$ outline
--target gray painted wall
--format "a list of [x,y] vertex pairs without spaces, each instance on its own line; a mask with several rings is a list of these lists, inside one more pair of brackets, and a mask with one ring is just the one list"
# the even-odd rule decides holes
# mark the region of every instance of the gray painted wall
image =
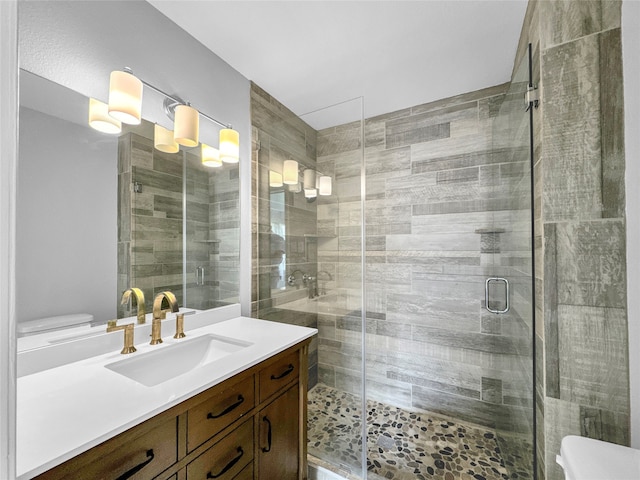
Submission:
[[16,295],[16,313],[18,322],[71,313],[89,313],[94,315],[94,320],[103,322],[115,318],[117,216],[117,142],[88,142],[87,137],[100,138],[88,128],[26,108],[21,108],[19,121],[20,133],[17,196]]

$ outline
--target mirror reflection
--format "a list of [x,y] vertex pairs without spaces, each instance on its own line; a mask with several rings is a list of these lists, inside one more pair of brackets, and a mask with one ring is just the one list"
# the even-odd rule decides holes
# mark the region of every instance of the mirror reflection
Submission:
[[89,99],[73,91],[25,71],[20,72],[20,98],[16,268],[17,273],[16,302],[19,335],[27,334],[41,324],[54,326],[57,322],[103,324],[112,319],[136,315],[135,302],[121,303],[122,293],[133,286],[143,290],[147,313],[156,294],[166,290],[174,291],[180,307],[192,310],[210,309],[238,301],[239,228],[238,165],[226,164],[216,169],[203,165],[200,148],[181,148],[177,153],[166,153],[154,148],[154,124],[144,120],[137,126],[123,125],[121,133],[114,135],[97,132],[88,126]]

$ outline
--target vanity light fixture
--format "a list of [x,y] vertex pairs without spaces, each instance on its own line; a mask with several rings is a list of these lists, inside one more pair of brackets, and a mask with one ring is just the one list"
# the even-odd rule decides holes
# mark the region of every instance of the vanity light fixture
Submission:
[[223,162],[233,164],[239,162],[239,132],[229,128],[220,129],[219,136],[220,157]]
[[283,181],[282,174],[279,173],[271,170],[269,172],[269,186],[272,188],[278,188],[283,186]]
[[193,107],[179,98],[168,94],[162,90],[135,76],[130,68],[125,67],[123,71],[111,71],[110,80],[108,112],[110,116],[119,121],[134,125],[140,124],[142,116],[142,97],[143,87],[147,87],[164,96],[167,115],[174,121],[173,142],[168,142],[165,136],[170,130],[162,131],[154,128],[154,133],[162,138],[154,138],[154,144],[159,150],[174,153],[180,149],[174,151],[176,143],[187,147],[196,147],[199,143],[199,120],[201,116],[222,128],[219,133],[219,157],[221,161],[228,163],[239,163],[239,133],[232,129],[231,125],[223,123]]
[[100,132],[110,134],[120,134],[122,129],[121,122],[109,115],[108,110],[108,105],[94,98],[89,98],[89,117],[88,122],[91,127]]
[[208,167],[212,167],[216,168],[222,166],[222,162],[220,158],[220,153],[218,149],[209,146],[209,145],[202,143],[201,146],[201,163]]
[[141,120],[141,116],[143,85],[142,81],[127,71],[113,71],[110,75],[109,98],[108,109],[109,115],[123,123],[134,125],[140,124]]
[[304,191],[305,194],[305,198],[309,198],[308,199],[312,198],[316,198],[318,193],[317,189],[314,188],[310,189],[305,188]]
[[319,177],[319,195],[324,196],[328,196],[332,194],[332,178],[329,176],[324,175]]
[[194,147],[198,145],[199,141],[199,112],[194,108],[189,105],[180,104],[175,107],[174,134],[174,139],[179,144],[188,147]]
[[298,166],[298,162],[294,160],[285,160],[283,163],[283,183],[289,185],[294,185],[298,184],[299,180]]
[[174,132],[163,127],[161,125],[155,124],[154,129],[154,147],[158,150],[167,153],[176,153],[179,151],[179,147],[178,143],[174,139]]

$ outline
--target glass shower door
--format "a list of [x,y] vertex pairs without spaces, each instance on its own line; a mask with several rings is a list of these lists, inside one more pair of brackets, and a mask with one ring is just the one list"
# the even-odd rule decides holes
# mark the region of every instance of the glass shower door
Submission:
[[[525,111],[524,101],[529,67],[525,61],[509,86],[503,85],[368,119],[365,132],[366,201],[365,212],[366,238],[366,333],[367,455],[365,467],[370,478],[447,478],[447,472],[462,472],[476,478],[494,478],[496,474],[532,479],[532,344],[531,231],[529,115]],[[485,297],[485,287],[489,290],[488,306]]]
[[239,213],[238,164],[224,164],[220,167],[213,168],[205,166],[201,163],[200,148],[185,151],[184,172],[184,217],[183,228],[184,256],[183,269],[180,273],[183,278],[184,301],[181,306],[200,310],[213,308],[238,302],[239,282]]
[[488,321],[494,322],[508,348],[500,359],[505,374],[502,380],[502,402],[506,415],[496,418],[497,441],[508,467],[508,473],[512,476],[517,474],[519,478],[534,478],[535,465],[534,362],[534,350],[535,320],[533,286],[533,254],[532,147],[533,141],[531,123],[533,119],[530,109],[535,108],[524,101],[531,82],[530,54],[522,60],[514,73],[509,90],[500,106],[493,124],[493,149],[504,157],[505,163],[500,164],[500,178],[504,188],[505,210],[495,213],[493,233],[484,246],[491,251],[492,276],[500,280],[487,280],[486,303]]

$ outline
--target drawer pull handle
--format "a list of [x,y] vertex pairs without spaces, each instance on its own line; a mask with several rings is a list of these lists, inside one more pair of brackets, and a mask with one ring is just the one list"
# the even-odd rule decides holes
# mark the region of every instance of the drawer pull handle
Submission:
[[263,420],[265,423],[266,421],[268,425],[268,429],[267,438],[268,443],[267,447],[262,447],[262,452],[266,453],[270,451],[271,450],[272,434],[272,428],[270,420],[265,416],[264,415]]
[[213,474],[210,472],[207,473],[207,479],[213,479],[218,478],[225,474],[228,471],[240,460],[244,453],[242,447],[237,448],[238,455],[231,460],[218,474]]
[[132,468],[115,479],[118,480],[125,480],[131,477],[137,473],[147,465],[153,460],[155,456],[152,448],[146,451],[147,460]]
[[245,399],[242,395],[238,395],[238,400],[233,404],[229,406],[219,414],[208,413],[207,418],[208,419],[216,419],[221,417],[227,414],[239,406],[243,403]]
[[285,377],[294,371],[294,366],[291,364],[289,364],[286,370],[281,374],[279,376],[271,375],[271,380],[277,380],[281,379]]

